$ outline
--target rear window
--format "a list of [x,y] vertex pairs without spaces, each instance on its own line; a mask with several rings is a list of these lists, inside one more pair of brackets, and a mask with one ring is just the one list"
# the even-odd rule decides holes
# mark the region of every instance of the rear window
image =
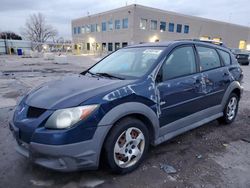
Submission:
[[231,61],[230,54],[222,50],[218,50],[219,53],[225,65],[230,65],[231,63]]
[[200,67],[201,71],[204,71],[216,68],[221,66],[220,61],[220,60],[219,56],[215,49],[204,47],[197,47],[198,55],[199,53],[200,63]]

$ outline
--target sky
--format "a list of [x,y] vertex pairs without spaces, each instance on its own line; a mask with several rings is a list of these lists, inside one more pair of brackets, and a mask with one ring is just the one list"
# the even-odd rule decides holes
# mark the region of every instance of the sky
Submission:
[[5,31],[12,31],[18,34],[20,34],[27,18],[32,14],[40,12],[45,16],[47,23],[54,26],[58,30],[59,34],[58,38],[62,37],[65,39],[71,39],[71,20],[80,17],[87,16],[88,11],[90,15],[113,9],[132,4],[140,4],[146,6],[157,8],[189,15],[201,17],[233,23],[246,26],[250,26],[250,4],[249,0],[176,0],[38,0],[1,0],[0,5],[0,32]]

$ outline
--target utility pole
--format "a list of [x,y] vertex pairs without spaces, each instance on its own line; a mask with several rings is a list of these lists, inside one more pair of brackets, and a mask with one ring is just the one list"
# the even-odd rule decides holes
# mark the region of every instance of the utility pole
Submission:
[[6,54],[8,54],[7,47],[7,33],[5,33],[5,41],[4,39],[5,46],[5,50]]

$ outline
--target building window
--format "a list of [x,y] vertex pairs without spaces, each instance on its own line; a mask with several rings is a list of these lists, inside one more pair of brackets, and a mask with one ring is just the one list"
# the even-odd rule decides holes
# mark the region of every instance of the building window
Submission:
[[118,50],[120,47],[120,43],[115,43],[115,50]]
[[157,21],[155,20],[151,20],[150,29],[153,30],[157,30]]
[[73,29],[73,33],[76,34],[77,34],[77,28],[75,26]]
[[82,32],[84,35],[85,31],[85,26],[82,26],[81,30],[81,34]]
[[100,32],[100,25],[98,24],[96,24],[96,31],[99,32]]
[[108,43],[108,51],[113,51],[113,43]]
[[108,28],[109,30],[113,30],[113,23],[112,19],[108,21]]
[[95,32],[96,30],[96,24],[91,24],[91,32]]
[[169,23],[169,32],[174,32],[174,23]]
[[176,32],[179,33],[183,32],[182,31],[182,25],[181,24],[177,24]]
[[86,33],[90,33],[90,25],[86,25],[85,29]]
[[123,29],[129,28],[128,27],[128,18],[124,18],[122,21],[122,25]]
[[184,28],[184,33],[188,34],[189,32],[189,25],[185,25]]
[[106,22],[102,22],[102,31],[106,31]]
[[120,20],[115,20],[115,29],[120,29]]
[[106,51],[106,43],[102,43],[102,51]]
[[145,19],[141,18],[140,23],[140,29],[145,30],[146,30],[147,26],[147,19]]
[[166,31],[166,22],[160,22],[160,30],[161,32]]
[[128,46],[128,43],[127,42],[123,42],[122,44],[122,48]]
[[82,33],[81,32],[81,27],[78,27],[77,30],[78,34]]

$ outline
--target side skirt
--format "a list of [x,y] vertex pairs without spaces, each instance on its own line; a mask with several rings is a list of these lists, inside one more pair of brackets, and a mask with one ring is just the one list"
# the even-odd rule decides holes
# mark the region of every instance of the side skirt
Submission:
[[[170,139],[176,136],[188,131],[198,127],[202,125],[217,119],[218,118],[223,116],[223,112],[221,110],[221,105],[217,105],[217,106],[212,107],[202,111],[196,113],[181,119],[169,124],[162,127],[161,127],[159,132],[161,133],[157,139],[155,140],[154,145],[157,145]],[[173,128],[171,127],[176,127],[177,129],[173,131],[169,131],[169,128]]]

